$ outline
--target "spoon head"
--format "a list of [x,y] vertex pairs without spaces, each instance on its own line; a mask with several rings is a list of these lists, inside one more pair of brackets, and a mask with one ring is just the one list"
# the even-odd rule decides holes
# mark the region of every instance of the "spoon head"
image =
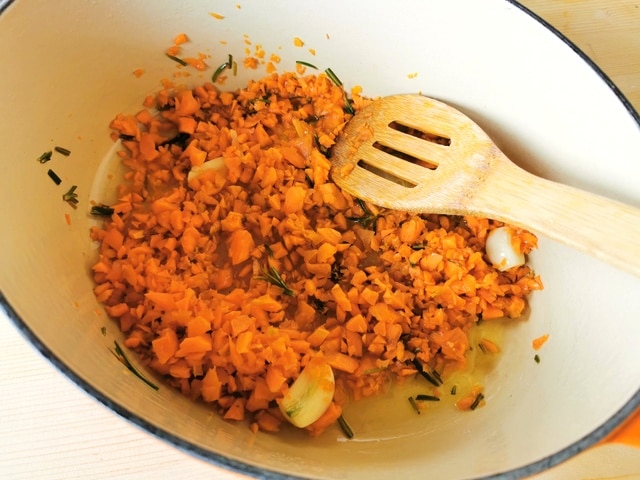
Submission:
[[473,210],[471,199],[489,172],[497,148],[486,134],[470,119],[454,108],[436,100],[420,95],[397,95],[378,99],[357,113],[345,128],[333,149],[332,162],[332,178],[337,185],[354,196],[383,207],[407,211],[463,215],[480,213]]

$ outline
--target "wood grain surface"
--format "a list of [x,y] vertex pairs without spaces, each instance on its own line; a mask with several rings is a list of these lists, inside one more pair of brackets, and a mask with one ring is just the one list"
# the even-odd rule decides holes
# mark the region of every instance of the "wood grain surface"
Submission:
[[607,76],[613,81],[636,109],[640,111],[640,1],[611,0],[521,0],[520,3],[538,15],[562,33],[602,69]]

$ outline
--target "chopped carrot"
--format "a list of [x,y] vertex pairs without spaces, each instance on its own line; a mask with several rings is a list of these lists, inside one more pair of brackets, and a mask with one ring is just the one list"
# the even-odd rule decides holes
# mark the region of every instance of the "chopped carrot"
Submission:
[[191,90],[186,90],[181,92],[176,95],[176,107],[175,111],[177,115],[183,116],[187,116],[192,115],[198,111],[200,107],[200,105],[197,99],[195,99]]
[[254,241],[250,232],[244,229],[240,229],[231,233],[229,240],[229,253],[232,265],[237,265],[247,260],[250,256],[252,251],[255,246]]
[[338,419],[342,413],[342,408],[334,402],[330,406],[324,414],[320,418],[310,425],[306,427],[312,436],[316,436],[323,432],[327,427],[335,423]]
[[282,423],[282,420],[278,418],[270,412],[262,410],[257,417],[257,422],[260,430],[268,432],[278,432]]
[[359,360],[357,359],[336,351],[332,351],[325,354],[325,356],[328,362],[334,369],[350,373],[354,373],[357,369],[359,365]]
[[208,402],[213,402],[218,400],[221,396],[222,387],[223,385],[217,373],[217,368],[209,368],[202,381],[201,393],[204,400]]
[[267,64],[265,69],[267,73],[275,73],[277,70],[277,68],[273,62],[269,61]]
[[284,198],[284,202],[282,206],[282,211],[287,214],[295,213],[303,209],[306,192],[304,188],[300,186],[293,186],[286,191]]
[[196,129],[197,122],[195,118],[189,117],[179,117],[178,122],[178,131],[182,133],[190,134],[194,134]]
[[246,400],[243,398],[236,398],[230,406],[224,415],[224,418],[228,420],[243,420],[245,416],[245,404]]
[[494,342],[488,339],[484,338],[482,338],[479,343],[485,351],[491,353],[496,354],[500,352],[500,350],[499,346],[494,343]]
[[184,60],[183,61],[200,71],[204,71],[205,70],[207,66],[203,59],[202,58],[190,57],[186,57],[182,59]]
[[243,60],[243,65],[245,68],[252,69],[257,69],[259,63],[257,58],[253,57],[248,57]]
[[[220,91],[210,82],[188,90],[165,79],[161,91],[144,99],[144,109],[135,114],[117,114],[110,124],[114,139],[123,141],[119,155],[127,171],[111,216],[90,234],[99,244],[99,256],[90,272],[96,283],[94,295],[125,334],[125,345],[136,350],[147,364],[189,397],[215,405],[225,420],[247,421],[253,431],[277,432],[286,420],[276,405],[312,359],[323,358],[336,379],[332,405],[306,430],[316,436],[338,420],[345,403],[384,392],[388,379],[416,376],[416,361],[445,376],[464,366],[470,348],[469,335],[480,319],[517,318],[525,309],[528,294],[543,287],[539,278],[525,265],[501,273],[485,261],[484,246],[488,232],[503,225],[489,219],[391,211],[358,201],[330,179],[331,162],[326,155],[350,117],[345,111],[345,91],[324,74],[305,76],[273,73],[236,91]],[[484,404],[479,385],[456,402],[459,409],[469,410]],[[514,228],[514,241],[525,254],[537,245],[535,235]],[[244,65],[254,69],[267,59],[263,47],[254,45]],[[358,86],[349,91],[356,111],[369,104]],[[488,352],[499,353],[500,347],[484,337],[478,343]],[[197,68],[204,67],[205,54],[185,60]],[[171,48],[177,52],[189,38],[180,33]],[[547,339],[542,336],[533,343],[536,349]],[[372,133],[363,128],[362,142]],[[280,58],[269,57],[274,67]]]
[[532,341],[532,346],[534,350],[539,350],[547,341],[549,337],[549,334],[545,334],[541,336],[536,338]]
[[188,37],[185,33],[181,33],[174,37],[173,41],[175,45],[181,45],[188,42],[189,41]]
[[161,331],[159,336],[152,341],[152,349],[158,360],[161,364],[165,364],[172,358],[173,358],[179,347],[179,343],[177,335],[175,331],[169,328],[166,328]]
[[168,55],[173,56],[177,56],[180,52],[181,48],[177,45],[173,45],[167,49],[165,53]]
[[144,160],[151,161],[155,159],[159,156],[159,152],[156,150],[156,146],[154,136],[149,133],[145,133],[141,135],[139,144],[140,152]]

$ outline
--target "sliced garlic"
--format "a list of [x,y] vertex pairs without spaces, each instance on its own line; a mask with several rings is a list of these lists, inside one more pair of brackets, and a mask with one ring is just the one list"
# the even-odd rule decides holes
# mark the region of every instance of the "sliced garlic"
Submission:
[[280,400],[279,405],[280,410],[287,420],[297,427],[303,428],[311,424],[323,415],[330,405],[333,399],[335,390],[335,382],[332,368],[323,358],[314,358],[307,364],[284,397]]
[[485,247],[488,259],[492,263],[494,267],[501,271],[505,271],[516,266],[524,265],[525,261],[524,253],[516,251],[513,245],[513,230],[507,226],[494,229],[488,234]]
[[193,167],[191,169],[188,173],[187,179],[188,183],[189,183],[203,173],[207,171],[216,170],[220,170],[225,166],[223,157],[218,157],[216,158],[205,162],[201,165]]

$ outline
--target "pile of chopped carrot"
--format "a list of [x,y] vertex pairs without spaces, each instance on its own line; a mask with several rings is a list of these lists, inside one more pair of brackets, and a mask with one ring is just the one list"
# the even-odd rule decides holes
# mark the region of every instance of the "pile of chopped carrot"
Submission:
[[[287,73],[271,75],[235,92],[221,92],[209,83],[191,89],[158,92],[154,107],[132,115],[119,114],[110,125],[124,147],[120,154],[127,171],[113,215],[91,233],[100,245],[99,259],[93,267],[95,294],[126,335],[126,346],[137,351],[146,363],[186,395],[213,404],[227,420],[247,420],[254,430],[277,431],[284,420],[276,405],[303,368],[314,357],[323,356],[336,373],[336,391],[333,403],[323,416],[306,429],[315,436],[337,420],[345,403],[382,392],[393,379],[417,375],[416,361],[443,377],[465,366],[465,354],[469,349],[468,332],[480,321],[522,315],[529,292],[543,288],[540,279],[525,265],[500,273],[485,259],[484,244],[488,232],[502,224],[481,218],[414,214],[380,209],[344,193],[330,180],[331,148],[351,114],[345,113],[345,92],[324,75],[303,76]],[[535,235],[517,229],[518,245],[526,254],[537,245]],[[369,102],[355,88],[349,101],[356,111]],[[209,161],[219,162],[220,168],[203,168]]]

